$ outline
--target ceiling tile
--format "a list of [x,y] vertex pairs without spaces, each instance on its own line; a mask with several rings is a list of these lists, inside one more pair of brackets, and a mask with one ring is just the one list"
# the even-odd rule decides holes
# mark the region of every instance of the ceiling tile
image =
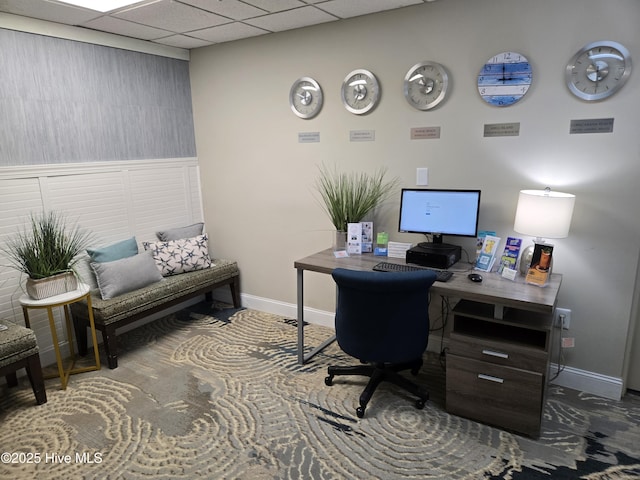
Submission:
[[173,32],[131,22],[117,18],[104,16],[97,19],[81,24],[84,27],[130,37],[146,40],[150,40],[168,36]]
[[263,29],[275,32],[298,28],[328,22],[335,21],[336,17],[310,6],[287,11],[276,13],[266,16],[253,19],[249,19],[244,22]]
[[185,35],[174,35],[171,36],[155,40],[155,42],[174,47],[188,49],[197,48],[210,45],[212,43],[202,40],[198,39]]
[[220,43],[230,41],[262,35],[270,32],[253,26],[238,22],[237,22],[192,32],[189,35],[216,43]]
[[423,3],[423,0],[331,0],[318,5],[317,6],[322,9],[341,18],[347,18],[389,10]]
[[230,20],[206,11],[184,4],[169,0],[161,0],[161,1],[136,7],[115,13],[114,16],[127,20],[175,32],[182,33],[222,24],[229,22]]
[[60,3],[56,0],[0,0],[0,12],[86,28],[118,35],[161,43],[182,48],[196,48],[214,43],[221,43],[261,35],[267,33],[305,27],[351,17],[404,7],[410,5],[426,3],[436,0],[141,0],[136,4],[103,14],[87,9]]
[[288,10],[305,6],[306,4],[298,0],[243,0],[247,3],[255,6],[268,12],[278,12]]
[[218,0],[179,0],[183,3],[189,4],[216,14],[236,20],[242,20],[266,14],[268,12],[259,8],[237,0],[226,0],[222,1]]
[[2,0],[0,3],[0,11],[8,13],[71,25],[90,20],[102,15],[98,12],[67,5],[58,4],[40,0],[38,2],[21,0]]

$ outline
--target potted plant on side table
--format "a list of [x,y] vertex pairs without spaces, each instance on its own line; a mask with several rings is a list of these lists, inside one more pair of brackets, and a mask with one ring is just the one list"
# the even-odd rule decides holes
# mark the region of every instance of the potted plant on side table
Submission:
[[77,279],[73,269],[75,264],[79,259],[78,255],[87,247],[91,237],[89,233],[81,229],[77,224],[69,226],[62,214],[52,211],[39,214],[31,214],[30,221],[24,229],[11,237],[2,249],[7,256],[13,268],[27,275],[26,290],[30,297],[38,300],[77,289]]
[[323,165],[319,167],[320,175],[316,181],[315,186],[322,201],[321,205],[330,218],[336,230],[336,241],[333,249],[345,248],[347,223],[357,223],[363,220],[367,214],[393,194],[399,182],[398,177],[391,180],[385,180],[386,168],[381,168],[370,174],[365,172],[354,172],[350,173],[338,172],[336,168],[331,169]]

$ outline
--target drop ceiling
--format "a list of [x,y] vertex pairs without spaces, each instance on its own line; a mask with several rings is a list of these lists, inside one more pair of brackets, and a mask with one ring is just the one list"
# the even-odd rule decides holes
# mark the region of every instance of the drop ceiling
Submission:
[[0,12],[120,35],[178,48],[190,49],[283,31],[289,30],[430,2],[435,0],[142,0],[130,6],[103,13],[61,3],[54,0],[0,0]]

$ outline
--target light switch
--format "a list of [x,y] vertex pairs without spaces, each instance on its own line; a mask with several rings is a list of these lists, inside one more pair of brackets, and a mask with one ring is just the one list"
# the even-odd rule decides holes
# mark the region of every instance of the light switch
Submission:
[[427,186],[428,184],[428,168],[417,168],[416,181],[416,185],[421,186]]

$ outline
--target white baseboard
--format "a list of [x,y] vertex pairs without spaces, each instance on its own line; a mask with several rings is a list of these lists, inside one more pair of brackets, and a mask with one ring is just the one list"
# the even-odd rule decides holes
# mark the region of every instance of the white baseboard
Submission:
[[[557,385],[614,400],[620,400],[624,393],[622,379],[566,366],[552,383]],[[249,308],[290,318],[297,318],[297,309],[296,305],[246,294],[242,294],[242,306]],[[334,328],[334,313],[306,307],[304,308],[305,321]],[[434,337],[435,342],[429,342],[429,351],[440,352],[440,337]],[[552,364],[552,374],[557,371],[557,365]],[[444,339],[445,347],[448,339]]]
[[[567,366],[565,366],[562,372],[551,383],[576,390],[614,400],[620,400],[624,393],[623,382],[621,378],[608,376]],[[557,364],[552,364],[551,368],[552,376],[557,370]]]
[[[241,294],[242,305],[247,308],[283,316],[288,318],[297,319],[297,305],[245,294]],[[308,307],[304,307],[304,316],[305,322],[324,326],[334,328],[334,313],[320,310]]]

